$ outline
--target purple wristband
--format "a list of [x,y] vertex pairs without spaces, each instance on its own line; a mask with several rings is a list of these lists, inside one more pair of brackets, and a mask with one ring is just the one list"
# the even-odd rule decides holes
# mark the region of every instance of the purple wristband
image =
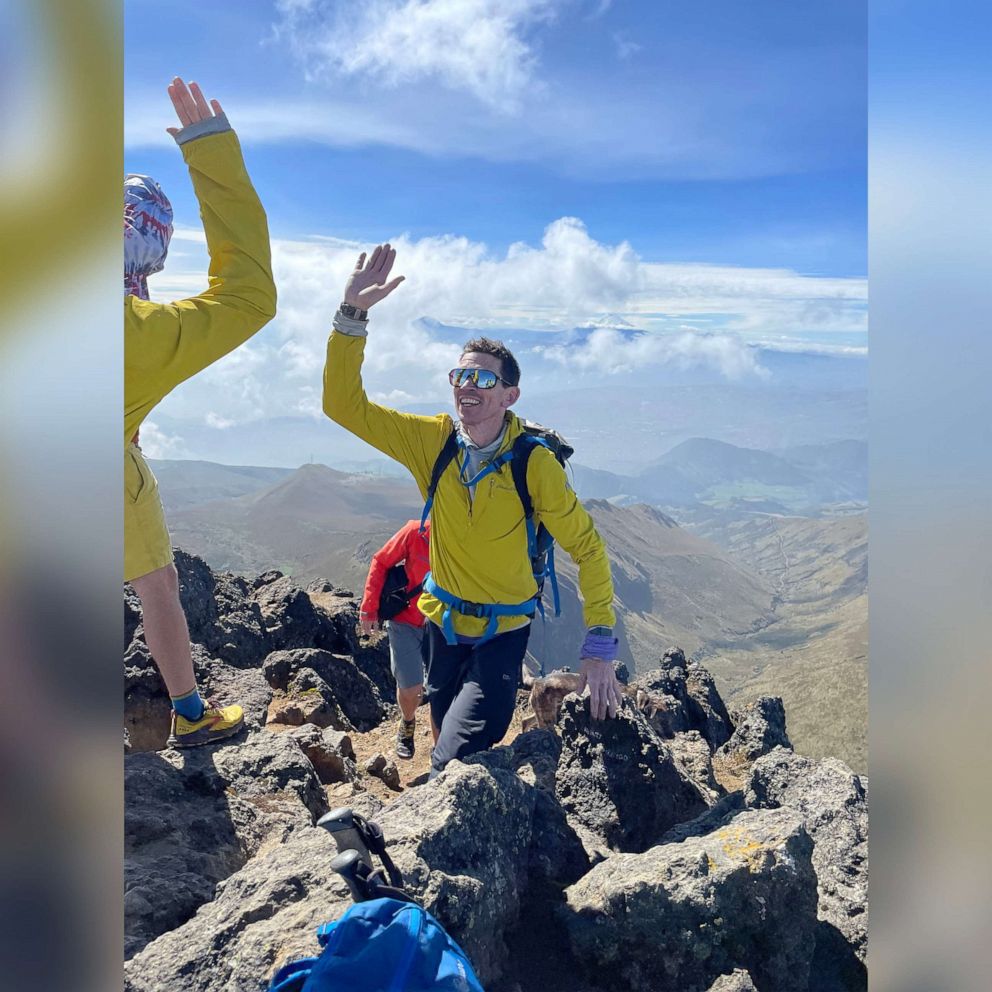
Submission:
[[614,661],[617,656],[618,639],[614,637],[587,633],[581,651],[581,658],[592,658],[610,662]]

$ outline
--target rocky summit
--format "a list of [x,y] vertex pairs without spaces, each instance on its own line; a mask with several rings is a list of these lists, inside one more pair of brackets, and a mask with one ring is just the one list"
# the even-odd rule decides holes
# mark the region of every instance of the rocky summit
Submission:
[[[356,636],[358,600],[325,579],[301,587],[275,570],[251,579],[213,572],[200,558],[177,551],[182,600],[187,610],[197,677],[207,694],[244,706],[247,724],[239,736],[208,749],[167,750],[169,700],[144,643],[139,601],[125,589],[125,989],[134,992],[260,992],[283,963],[319,952],[314,930],[350,906],[347,886],[329,867],[337,848],[315,822],[332,807],[348,805],[379,823],[409,892],[441,922],[467,953],[487,992],[852,992],[867,989],[867,781],[836,759],[813,760],[792,750],[781,699],[764,695],[727,709],[708,670],[674,647],[653,664],[640,658],[615,720],[592,721],[586,700],[561,680],[520,690],[517,716],[502,746],[451,765],[432,782],[392,756],[391,740],[397,709],[385,642]],[[524,718],[529,705],[541,719]]]

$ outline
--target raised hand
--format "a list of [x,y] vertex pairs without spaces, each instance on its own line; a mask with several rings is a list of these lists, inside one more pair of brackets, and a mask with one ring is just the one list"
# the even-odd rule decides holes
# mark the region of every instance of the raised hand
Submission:
[[[216,100],[207,101],[197,83],[192,81],[188,86],[178,75],[168,87],[168,92],[180,121],[183,127],[223,113],[220,103]],[[173,137],[181,128],[171,127],[166,129]]]
[[376,246],[366,263],[366,252],[360,255],[345,289],[344,302],[365,310],[386,297],[405,279],[403,275],[386,282],[396,257],[396,251],[388,244]]

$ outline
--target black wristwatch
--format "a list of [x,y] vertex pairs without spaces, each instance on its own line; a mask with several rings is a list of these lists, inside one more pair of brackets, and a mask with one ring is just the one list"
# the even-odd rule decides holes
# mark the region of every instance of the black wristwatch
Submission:
[[351,319],[366,321],[368,318],[368,310],[363,310],[351,304],[342,302],[339,307],[339,311],[342,315]]
[[603,626],[593,626],[588,629],[587,633],[594,636],[613,637],[613,630],[611,627]]

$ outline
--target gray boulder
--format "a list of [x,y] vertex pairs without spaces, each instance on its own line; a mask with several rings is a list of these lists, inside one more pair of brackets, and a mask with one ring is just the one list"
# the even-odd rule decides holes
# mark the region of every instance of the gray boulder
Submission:
[[128,957],[143,947],[148,941],[183,924],[201,904],[212,899],[216,885],[268,845],[282,843],[288,835],[326,811],[325,799],[312,767],[292,741],[261,732],[238,744],[222,744],[213,749],[130,754],[125,757],[125,946]]
[[293,740],[301,749],[313,766],[321,783],[326,784],[356,781],[360,778],[351,741],[347,734],[330,728],[322,729],[312,724],[304,724],[286,732],[286,736]]
[[600,838],[610,850],[643,851],[654,844],[673,825],[696,816],[709,805],[707,798],[679,765],[669,749],[640,712],[625,699],[615,719],[592,721],[586,700],[574,694],[565,697],[559,722],[562,747],[556,774],[556,797],[571,822]]
[[760,988],[782,992],[806,992],[816,926],[816,877],[811,864],[812,844],[799,816],[788,810],[749,810],[730,818],[715,832],[677,844],[658,846],[639,854],[616,854],[594,868],[566,892],[566,904],[560,912],[576,960],[584,963],[598,988],[628,992],[706,992],[720,975],[745,967]]
[[[504,935],[516,920],[521,894],[526,888],[534,789],[504,770],[454,762],[434,781],[405,793],[375,816],[385,831],[390,855],[403,874],[409,890],[441,922],[466,951],[485,985],[497,976],[505,955]],[[133,992],[225,992],[260,989],[276,969],[290,959],[318,951],[313,931],[322,923],[340,916],[350,903],[345,886],[329,867],[336,846],[324,831],[305,828],[258,855],[216,887],[215,896],[184,924],[153,941],[126,964],[126,988]]]
[[344,882],[328,867],[335,853],[334,843],[326,832],[311,826],[298,829],[282,843],[271,845],[214,888],[212,900],[201,905],[199,911],[178,928],[163,934],[125,963],[125,992],[262,992],[275,970],[291,960],[320,953],[315,931],[318,926],[341,915],[351,903]]
[[521,899],[527,888],[536,790],[514,774],[500,769],[453,761],[432,783],[407,791],[379,814],[391,857],[403,873],[409,891],[440,920],[466,952],[484,985],[499,974],[507,954],[505,935],[518,919]]
[[557,893],[580,878],[591,866],[582,842],[555,797],[555,780],[562,744],[552,731],[533,730],[517,737],[510,745],[479,753],[465,759],[467,764],[479,764],[491,769],[500,769],[515,774],[526,785],[534,789],[534,807],[532,827],[532,842],[528,857],[529,892],[534,895],[535,886],[545,885]]
[[868,800],[862,780],[838,759],[812,760],[780,747],[755,762],[744,797],[749,807],[772,809],[784,808],[801,816],[814,844],[812,859],[818,882],[818,928],[814,977],[825,984],[811,983],[811,988],[865,989],[867,982],[865,970],[868,930]]
[[[291,695],[318,692],[326,702],[330,713],[340,712],[347,719],[343,722],[331,719],[321,724],[343,730],[368,731],[379,725],[386,715],[386,708],[376,686],[357,666],[350,657],[336,655],[324,650],[311,648],[274,652],[265,659],[263,670],[266,679],[273,688]],[[304,672],[315,674],[319,681],[308,675],[301,677]]]

